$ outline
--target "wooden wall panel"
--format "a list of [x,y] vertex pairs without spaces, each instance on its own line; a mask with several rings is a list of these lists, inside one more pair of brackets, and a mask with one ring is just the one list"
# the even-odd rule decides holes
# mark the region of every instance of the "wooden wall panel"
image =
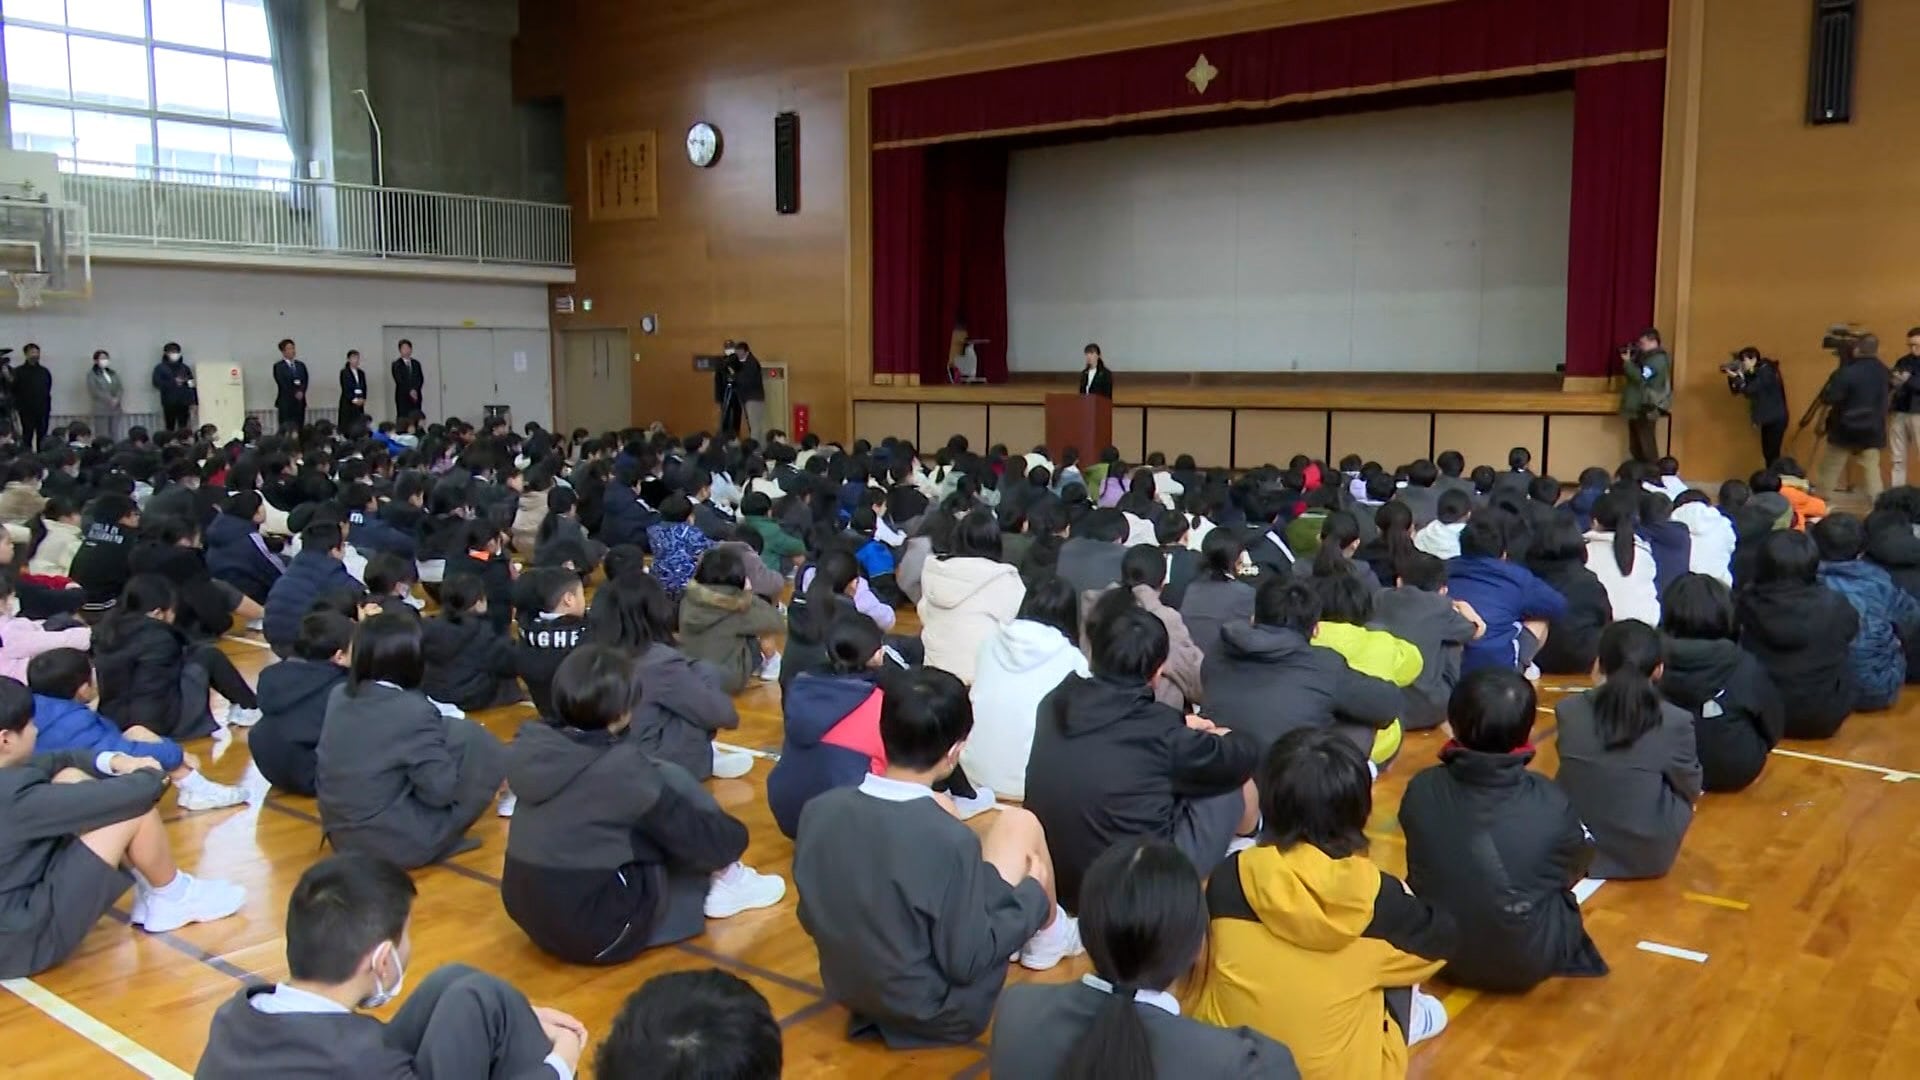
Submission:
[[1236,414],[1233,467],[1245,470],[1267,464],[1282,466],[1295,454],[1304,453],[1317,458],[1324,455],[1328,436],[1328,414],[1323,411],[1241,409]]
[[987,425],[987,406],[959,404],[926,404],[919,407],[919,436],[917,445],[930,453],[945,445],[953,435],[962,435],[967,439],[972,450],[984,454],[988,446]]
[[992,443],[1005,444],[1011,453],[1019,454],[1045,442],[1045,406],[1021,405],[990,405],[988,421],[988,438]]
[[1431,413],[1414,413],[1335,411],[1330,416],[1329,461],[1334,462],[1349,453],[1358,454],[1364,459],[1378,461],[1390,469],[1430,455]]
[[[1545,425],[1541,416],[1473,413],[1440,413],[1435,416],[1433,442],[1434,455],[1451,448],[1464,455],[1470,467],[1482,464],[1490,465],[1498,471],[1506,468],[1508,452],[1515,447],[1524,447],[1533,454],[1534,472],[1542,468]],[[1406,462],[1390,463],[1383,460],[1388,469]]]
[[877,445],[885,437],[909,438],[919,444],[917,406],[908,403],[862,401],[854,404],[852,436],[856,439],[865,439]]
[[[1627,425],[1623,417],[1614,416],[1551,416],[1548,422],[1548,446],[1545,469],[1558,479],[1570,483],[1576,480],[1580,471],[1589,467],[1600,467],[1612,472],[1628,455]],[[1694,472],[1683,460],[1683,476],[1690,480],[1707,480],[1710,476],[1716,489],[1719,481],[1728,477],[1717,472]],[[1671,422],[1663,422],[1658,430],[1662,447],[1668,446],[1672,428]],[[1757,440],[1746,444],[1757,460]]]
[[[1125,462],[1140,462],[1146,454],[1144,434],[1146,409],[1135,406],[1119,406],[1114,408],[1112,418],[1112,430],[1113,444]],[[1097,452],[1082,455],[1086,457],[1097,457]]]
[[[1190,409],[1156,407],[1147,409],[1146,451],[1164,453],[1170,462],[1182,453],[1192,454],[1201,468],[1228,467],[1232,459],[1232,435],[1233,413],[1227,410]],[[1136,464],[1140,458],[1127,458],[1129,464]]]

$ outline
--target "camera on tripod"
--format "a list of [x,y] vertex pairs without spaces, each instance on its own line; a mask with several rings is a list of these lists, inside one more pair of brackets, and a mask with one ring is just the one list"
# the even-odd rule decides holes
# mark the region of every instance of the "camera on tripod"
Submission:
[[1833,324],[1826,332],[1821,341],[1821,347],[1833,353],[1838,361],[1844,362],[1852,358],[1855,346],[1866,335],[1866,331],[1858,326],[1846,324]]

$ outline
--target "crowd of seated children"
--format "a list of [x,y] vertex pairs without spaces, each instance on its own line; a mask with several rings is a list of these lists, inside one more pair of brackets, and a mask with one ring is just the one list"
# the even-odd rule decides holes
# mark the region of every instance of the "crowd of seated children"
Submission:
[[817,949],[827,997],[849,1009],[851,1036],[878,1036],[894,1048],[965,1043],[988,1026],[1013,954],[1029,969],[1046,970],[1081,950],[1076,926],[1055,901],[1053,864],[1046,835],[1033,813],[1003,807],[983,836],[959,821],[950,800],[931,786],[954,771],[973,724],[966,688],[954,675],[923,667],[907,674],[883,702],[879,728],[888,766],[885,775],[871,774],[856,787],[834,788],[807,803],[794,845],[793,872],[800,899],[797,917]]
[[1859,690],[1850,657],[1851,644],[1861,629],[1858,613],[1846,599],[1818,582],[1819,557],[1814,541],[1799,531],[1781,530],[1768,533],[1756,549],[1751,581],[1742,579],[1734,598],[1740,646],[1758,659],[1779,690],[1785,713],[1784,736],[1799,739],[1821,739],[1833,736],[1855,709]]
[[1909,677],[1906,643],[1920,641],[1920,602],[1897,585],[1886,570],[1864,558],[1865,530],[1860,517],[1840,512],[1823,518],[1808,529],[1821,560],[1816,574],[1821,585],[1845,598],[1859,616],[1859,631],[1850,645],[1849,660],[1857,690],[1855,709],[1874,710],[1892,707]]
[[1169,650],[1164,624],[1136,606],[1126,592],[1113,592],[1096,604],[1089,625],[1091,677],[1068,677],[1040,703],[1026,780],[1026,806],[1043,824],[1051,851],[1059,900],[1068,912],[1078,911],[1081,879],[1094,858],[1117,841],[1142,834],[1171,840],[1204,875],[1224,857],[1235,838],[1253,832],[1257,811],[1249,783],[1264,741],[1258,735],[1221,728],[1155,701],[1153,685],[1162,675]]
[[314,611],[303,618],[289,657],[264,668],[259,674],[257,692],[261,718],[248,735],[248,747],[253,764],[272,787],[308,797],[316,793],[317,749],[332,693],[348,680],[347,655],[355,628],[352,619],[333,611]]
[[1448,704],[1448,722],[1454,739],[1440,749],[1440,762],[1410,780],[1397,814],[1407,842],[1407,883],[1415,895],[1447,913],[1458,928],[1458,943],[1443,974],[1451,984],[1485,990],[1522,993],[1550,976],[1602,976],[1609,969],[1582,924],[1579,903],[1571,891],[1594,858],[1594,846],[1565,792],[1549,778],[1528,768],[1535,755],[1530,741],[1536,714],[1536,695],[1530,682],[1506,668],[1485,668],[1463,679]]
[[674,644],[675,607],[656,580],[636,568],[610,578],[597,589],[587,619],[584,641],[623,648],[631,658],[640,690],[628,736],[654,757],[676,764],[698,779],[740,777],[752,769],[752,756],[719,748],[714,742],[718,733],[739,727],[740,717],[724,686],[728,676],[713,665],[693,659]]
[[1460,555],[1447,563],[1450,595],[1470,605],[1488,629],[1478,638],[1463,648],[1462,674],[1493,665],[1525,671],[1551,636],[1549,625],[1567,612],[1567,599],[1523,566],[1509,560],[1510,516],[1491,510],[1474,518],[1458,535]]
[[1428,730],[1445,722],[1449,698],[1458,683],[1464,647],[1479,638],[1487,628],[1469,604],[1448,596],[1447,562],[1411,548],[1400,554],[1394,573],[1395,587],[1383,589],[1372,597],[1372,625],[1411,645],[1419,653],[1421,664],[1418,676],[1403,688],[1400,722],[1406,731]]
[[718,549],[704,554],[680,604],[679,623],[680,645],[689,657],[711,664],[721,675],[721,689],[729,695],[739,693],[754,676],[777,681],[781,654],[769,643],[785,626],[778,609],[748,588],[745,562],[736,550]]
[[514,674],[516,661],[512,639],[495,624],[490,615],[492,603],[483,580],[475,574],[451,571],[442,585],[439,612],[421,621],[424,668],[420,686],[429,698],[472,712],[527,700]]
[[1027,772],[1040,703],[1068,677],[1087,677],[1092,673],[1080,644],[1080,599],[1069,584],[1054,574],[1042,574],[1029,582],[1017,618],[996,632],[981,649],[970,695],[976,728],[961,758],[969,779],[1015,801],[1024,799]]
[[765,997],[741,977],[716,969],[671,972],[650,978],[625,1001],[594,1056],[595,1075],[603,1080],[649,1080],[656,1077],[699,1077],[705,1080],[780,1080],[783,1064],[781,1030]]
[[1594,689],[1562,699],[1555,707],[1560,764],[1556,780],[1593,836],[1596,852],[1590,873],[1602,879],[1660,877],[1670,869],[1693,818],[1695,804],[1702,792],[1702,773],[1691,714],[1661,697],[1657,684],[1664,672],[1665,644],[1659,631],[1635,619],[1612,623],[1601,637]]
[[587,1042],[587,1031],[579,1021],[557,1010],[531,1006],[523,994],[495,976],[461,965],[446,965],[421,978],[389,1023],[361,1012],[382,1007],[400,995],[413,956],[411,928],[416,886],[401,867],[367,855],[344,853],[321,860],[303,873],[288,903],[286,919],[287,978],[279,983],[246,985],[216,1010],[195,1075],[203,1080],[247,1080],[293,1076],[453,1076],[507,1080],[573,1077]]
[[1373,806],[1367,757],[1352,741],[1325,729],[1302,727],[1276,741],[1260,767],[1259,791],[1264,827],[1258,845],[1228,857],[1208,877],[1207,902],[1211,923],[1209,968],[1195,1017],[1216,1025],[1244,1025],[1286,1045],[1305,1077],[1359,1078],[1406,1075],[1409,1047],[1442,1032],[1448,1019],[1440,1001],[1418,988],[1457,953],[1457,928],[1447,912],[1413,892],[1367,857],[1366,822]]
[[71,956],[94,925],[131,888],[136,892],[129,922],[152,934],[231,916],[243,906],[247,893],[239,886],[211,879],[198,879],[177,868],[157,807],[167,785],[167,769],[156,759],[104,749],[82,748],[38,753],[34,697],[23,684],[0,678],[0,978],[22,978],[43,972]]
[[1755,781],[1785,730],[1785,713],[1777,687],[1759,660],[1738,645],[1733,596],[1725,584],[1704,574],[1687,574],[1671,584],[1661,598],[1667,655],[1658,687],[1662,697],[1692,714],[1704,791],[1737,792]]
[[1208,691],[1207,717],[1221,725],[1253,739],[1261,752],[1288,732],[1300,727],[1335,728],[1369,754],[1399,715],[1403,699],[1399,688],[1387,681],[1354,670],[1338,651],[1313,645],[1321,623],[1322,603],[1312,584],[1283,575],[1269,575],[1257,589],[1251,620],[1225,626],[1219,650],[1204,663],[1202,680]]
[[496,738],[470,720],[444,716],[421,688],[425,665],[420,621],[405,615],[381,613],[359,624],[350,647],[349,680],[332,692],[317,749],[316,785],[322,828],[337,851],[362,851],[413,869],[478,846],[479,840],[465,835],[500,790],[505,771],[505,749]]
[[[157,575],[140,575],[130,579],[113,613],[93,629],[92,645],[99,692],[99,711],[124,727],[140,726],[158,735],[182,741],[213,733],[217,726],[250,726],[259,719],[256,694],[228,657],[211,643],[194,643],[174,625],[176,596],[172,585]],[[228,703],[217,724],[209,691],[219,694]]]
[[626,733],[633,720],[636,690],[629,656],[619,647],[591,644],[574,649],[558,667],[550,709],[539,722],[524,724],[507,752],[507,777],[518,801],[509,831],[500,895],[510,917],[543,951],[574,964],[624,963],[648,948],[683,940],[704,932],[706,918],[720,919],[777,903],[786,893],[783,879],[754,872],[739,862],[749,840],[745,825],[725,812],[692,776],[673,763],[656,758]]

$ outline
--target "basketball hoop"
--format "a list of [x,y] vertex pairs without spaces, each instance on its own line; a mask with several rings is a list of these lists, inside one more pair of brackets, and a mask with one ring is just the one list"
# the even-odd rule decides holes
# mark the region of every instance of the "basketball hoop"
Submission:
[[20,309],[39,308],[43,303],[43,291],[53,275],[43,272],[11,272],[8,276],[17,293],[17,302]]

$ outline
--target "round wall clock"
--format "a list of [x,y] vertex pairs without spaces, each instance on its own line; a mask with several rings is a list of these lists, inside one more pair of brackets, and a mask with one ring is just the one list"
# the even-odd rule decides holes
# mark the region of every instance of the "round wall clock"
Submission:
[[702,121],[694,124],[689,128],[686,138],[686,144],[689,161],[694,165],[701,168],[711,167],[719,158],[723,147],[720,132],[710,123]]

